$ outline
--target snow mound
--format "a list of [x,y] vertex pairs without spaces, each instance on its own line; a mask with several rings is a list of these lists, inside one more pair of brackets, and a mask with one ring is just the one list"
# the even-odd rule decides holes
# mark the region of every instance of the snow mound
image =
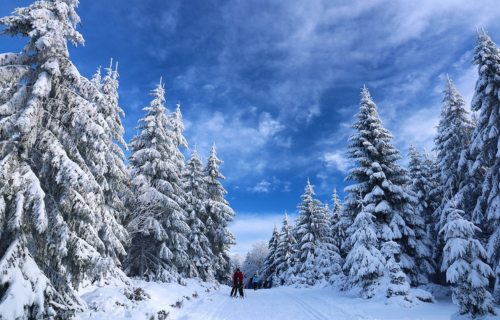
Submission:
[[162,283],[148,282],[140,280],[133,280],[131,286],[124,285],[101,287],[92,287],[86,288],[80,292],[82,299],[88,304],[88,310],[77,314],[75,318],[79,320],[88,319],[111,319],[116,320],[120,319],[155,320],[163,320],[167,319],[173,308],[181,308],[185,301],[194,301],[214,290],[219,289],[218,285],[187,279],[184,284],[172,283]]

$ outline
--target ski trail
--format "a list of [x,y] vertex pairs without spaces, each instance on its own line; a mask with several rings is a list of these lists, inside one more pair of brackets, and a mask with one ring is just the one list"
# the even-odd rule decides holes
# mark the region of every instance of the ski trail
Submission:
[[[204,299],[196,302],[181,309],[172,312],[169,319],[180,320],[244,320],[248,319],[255,320],[327,320],[335,319],[342,320],[355,320],[359,319],[359,315],[352,314],[332,304],[326,296],[322,297],[303,290],[298,290],[283,288],[263,289],[255,291],[251,290],[247,290],[245,299],[229,297],[229,291],[224,288],[211,294]],[[360,310],[352,310],[355,314]]]
[[[312,315],[309,319],[324,320],[330,320],[332,315],[329,315],[329,317],[325,316],[317,310],[312,307],[305,302],[301,299],[289,293],[282,292],[284,293],[281,293],[285,295],[289,298],[293,300],[305,311]],[[348,315],[344,311],[337,307],[335,307],[336,311],[338,311],[342,314],[343,318],[338,318],[339,314],[335,315],[335,319],[349,319]]]
[[291,294],[282,292],[281,294],[286,296],[290,299],[294,300],[297,304],[302,310],[302,311],[310,316],[306,317],[309,319],[320,320],[328,320],[330,319],[326,317],[317,311],[310,307],[305,303],[301,300],[295,297]]

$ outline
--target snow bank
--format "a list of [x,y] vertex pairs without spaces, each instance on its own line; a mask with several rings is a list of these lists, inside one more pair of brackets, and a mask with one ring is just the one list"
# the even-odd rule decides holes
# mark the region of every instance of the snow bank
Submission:
[[182,307],[186,301],[190,301],[197,300],[219,288],[216,284],[205,283],[187,278],[185,286],[177,283],[162,283],[148,282],[140,280],[133,280],[131,286],[122,285],[113,287],[109,286],[105,287],[89,287],[80,291],[81,297],[88,305],[88,310],[77,314],[75,319],[79,320],[88,319],[111,319],[116,320],[123,319],[146,320],[162,320],[167,319],[172,309]]

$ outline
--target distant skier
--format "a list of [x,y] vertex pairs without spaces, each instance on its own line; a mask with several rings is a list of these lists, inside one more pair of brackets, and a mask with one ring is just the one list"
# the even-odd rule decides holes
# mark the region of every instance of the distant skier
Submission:
[[280,280],[280,284],[283,286],[285,282],[285,281],[282,277]]
[[270,278],[268,284],[268,288],[271,288],[273,284],[273,282],[272,278]]
[[250,279],[247,286],[248,289],[251,289],[252,287],[253,278],[250,278]]
[[232,298],[233,296],[236,297],[237,290],[242,298],[244,296],[243,291],[243,275],[239,268],[236,269],[238,270],[234,273],[233,278],[233,287],[231,293]]
[[254,291],[257,290],[258,285],[259,281],[258,276],[257,278],[257,274],[255,274],[253,278],[253,283]]

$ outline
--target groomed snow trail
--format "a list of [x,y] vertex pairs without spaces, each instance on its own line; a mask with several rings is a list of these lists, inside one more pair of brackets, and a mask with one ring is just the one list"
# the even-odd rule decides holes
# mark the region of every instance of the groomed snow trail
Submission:
[[299,290],[291,288],[280,288],[253,290],[247,290],[245,299],[229,297],[230,289],[219,290],[192,304],[182,309],[173,311],[170,319],[183,320],[240,320],[244,319],[259,320],[265,320],[269,319],[278,320],[319,320],[344,319],[348,320],[371,319],[363,311],[349,305],[336,305],[329,296],[325,296],[325,290],[305,289]]

